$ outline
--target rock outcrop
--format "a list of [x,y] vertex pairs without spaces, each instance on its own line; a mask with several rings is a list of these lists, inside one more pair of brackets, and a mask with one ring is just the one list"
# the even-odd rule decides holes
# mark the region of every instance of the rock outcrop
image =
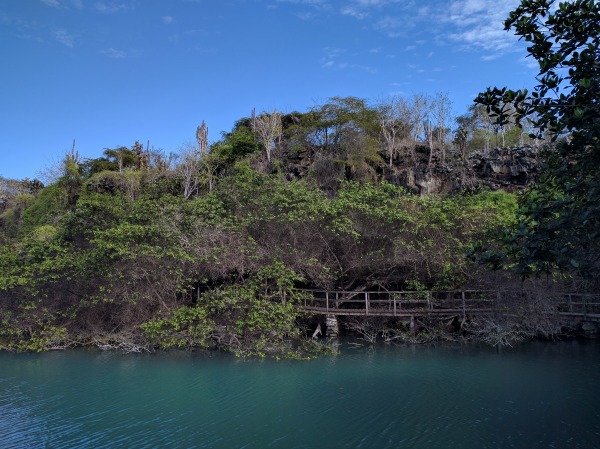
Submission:
[[522,190],[535,182],[539,173],[540,158],[538,149],[531,146],[509,147],[496,148],[486,151],[474,152],[464,161],[459,158],[452,159],[449,163],[438,161],[430,167],[422,163],[415,166],[401,169],[404,174],[405,186],[419,194],[449,194],[464,191],[477,191],[483,189],[497,190],[501,189],[511,192]]
[[[429,148],[424,146],[416,146],[410,159],[394,158],[391,168],[387,163],[373,168],[373,172],[379,179],[383,179],[393,184],[407,188],[413,193],[422,195],[433,194],[451,194],[463,191],[475,192],[484,189],[496,190],[501,189],[511,192],[519,191],[534,183],[539,174],[540,156],[540,149],[530,145],[517,147],[505,147],[473,152],[464,160],[456,153],[448,152],[444,161],[434,157],[429,165]],[[295,153],[293,157],[284,157],[283,161],[288,178],[295,179],[313,175],[319,180],[322,187],[335,184],[337,178],[344,178],[354,179],[344,169],[344,161],[316,153],[303,152],[302,154]]]
[[537,179],[540,164],[539,149],[529,145],[520,147],[512,147],[496,148],[486,152],[476,152],[470,155],[469,159],[469,163],[477,178],[485,185],[493,189],[497,189],[502,188],[510,190],[519,190],[532,184]]

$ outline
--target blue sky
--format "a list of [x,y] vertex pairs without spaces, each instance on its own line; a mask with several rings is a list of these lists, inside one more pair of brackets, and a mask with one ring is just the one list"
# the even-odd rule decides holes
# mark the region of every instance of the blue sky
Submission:
[[463,114],[477,93],[489,86],[532,87],[536,71],[526,56],[525,45],[503,29],[503,21],[518,0],[60,0],[0,0],[0,55],[3,67],[0,73],[0,176],[15,178],[34,177],[69,150],[74,138],[81,157],[99,157],[104,149],[130,145],[139,140],[165,152],[177,152],[185,143],[194,141],[196,127],[204,119],[209,127],[209,141],[219,140],[221,131],[230,131],[235,120],[261,110],[304,111],[334,96],[354,96],[376,101],[395,94],[447,92],[452,101],[455,115]]

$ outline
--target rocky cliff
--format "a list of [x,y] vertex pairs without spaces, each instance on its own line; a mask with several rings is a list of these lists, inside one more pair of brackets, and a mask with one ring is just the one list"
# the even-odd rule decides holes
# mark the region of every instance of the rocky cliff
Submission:
[[508,147],[496,148],[486,151],[473,152],[465,161],[458,158],[448,162],[437,161],[430,169],[423,162],[412,167],[398,167],[403,174],[399,183],[420,194],[431,194],[435,193],[448,194],[460,191],[475,191],[485,188],[493,190],[501,189],[512,192],[522,190],[536,181],[539,172],[540,158],[539,149],[530,146]]
[[[417,146],[412,152],[411,158],[394,158],[391,168],[388,164],[381,164],[373,168],[372,175],[396,185],[405,187],[416,194],[451,194],[463,191],[474,192],[483,189],[497,190],[501,189],[512,192],[522,190],[537,180],[541,158],[540,154],[543,149],[528,145],[518,147],[504,147],[481,151],[473,152],[464,161],[459,155],[448,152],[444,162],[435,156],[429,165],[429,147]],[[343,161],[318,154],[306,154],[295,154],[294,158],[284,156],[283,161],[288,178],[293,179],[312,175],[319,179],[322,186],[329,180],[344,178],[352,179],[353,175],[343,168]]]

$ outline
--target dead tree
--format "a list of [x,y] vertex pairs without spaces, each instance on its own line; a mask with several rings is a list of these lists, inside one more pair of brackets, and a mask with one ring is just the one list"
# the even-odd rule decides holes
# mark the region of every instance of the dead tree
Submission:
[[191,145],[182,151],[180,158],[180,161],[175,168],[176,173],[182,178],[183,196],[187,199],[198,192],[198,190],[200,183],[199,174],[201,167],[201,159]]
[[282,130],[282,115],[278,111],[274,110],[270,113],[263,112],[252,120],[253,132],[265,149],[268,162],[271,162],[272,154],[276,144],[276,140],[281,136]]
[[393,158],[397,151],[399,141],[401,137],[400,132],[402,116],[400,112],[402,108],[401,102],[403,103],[402,98],[392,97],[389,101],[381,104],[378,110],[378,120],[380,127],[380,133],[385,149],[389,156],[389,167],[392,168],[393,162]]
[[431,169],[433,160],[434,148],[434,128],[430,120],[428,119],[423,122],[423,127],[426,140],[428,144],[429,148],[428,168]]
[[431,98],[426,94],[417,94],[413,95],[409,109],[410,119],[410,124],[412,131],[412,136],[413,141],[417,142],[421,133],[423,130],[422,126],[424,121],[427,119],[431,110]]
[[199,147],[200,157],[204,156],[207,152],[208,142],[208,128],[203,119],[201,126],[197,127],[196,135],[196,139],[198,143]]
[[447,93],[437,93],[432,102],[432,106],[433,114],[435,119],[436,135],[435,137],[440,145],[442,162],[446,161],[445,160],[447,127],[451,120],[451,102]]

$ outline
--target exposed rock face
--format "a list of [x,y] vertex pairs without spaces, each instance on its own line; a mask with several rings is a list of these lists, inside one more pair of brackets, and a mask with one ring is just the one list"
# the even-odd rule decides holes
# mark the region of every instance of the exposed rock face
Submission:
[[448,157],[446,163],[435,159],[430,168],[423,157],[417,164],[400,164],[384,168],[383,178],[396,185],[406,187],[414,193],[422,195],[433,194],[450,194],[462,191],[475,191],[485,188],[493,190],[501,189],[512,192],[524,189],[535,181],[538,175],[540,161],[538,149],[531,146],[511,147],[497,148],[484,152],[474,152],[463,162],[456,154]]
[[486,153],[480,152],[473,153],[469,158],[469,163],[477,178],[481,180],[482,184],[494,189],[504,188],[510,190],[519,190],[533,183],[537,177],[540,161],[538,149],[528,145],[521,147],[512,147],[496,148],[491,150]]
[[[539,172],[540,150],[530,145],[519,147],[505,147],[475,152],[463,161],[458,154],[449,153],[444,162],[434,157],[431,166],[428,165],[428,147],[418,145],[414,150],[414,157],[410,160],[398,158],[393,161],[392,168],[386,163],[376,168],[378,176],[393,184],[405,187],[414,193],[422,195],[433,194],[450,194],[462,191],[477,191],[483,188],[494,190],[501,189],[512,192],[524,189],[536,180]],[[329,180],[329,183],[321,182],[323,188],[326,184],[335,185],[337,179],[344,176],[344,164],[341,160],[326,159],[318,154],[305,153],[284,158],[287,176],[291,179],[313,175],[322,180]]]

